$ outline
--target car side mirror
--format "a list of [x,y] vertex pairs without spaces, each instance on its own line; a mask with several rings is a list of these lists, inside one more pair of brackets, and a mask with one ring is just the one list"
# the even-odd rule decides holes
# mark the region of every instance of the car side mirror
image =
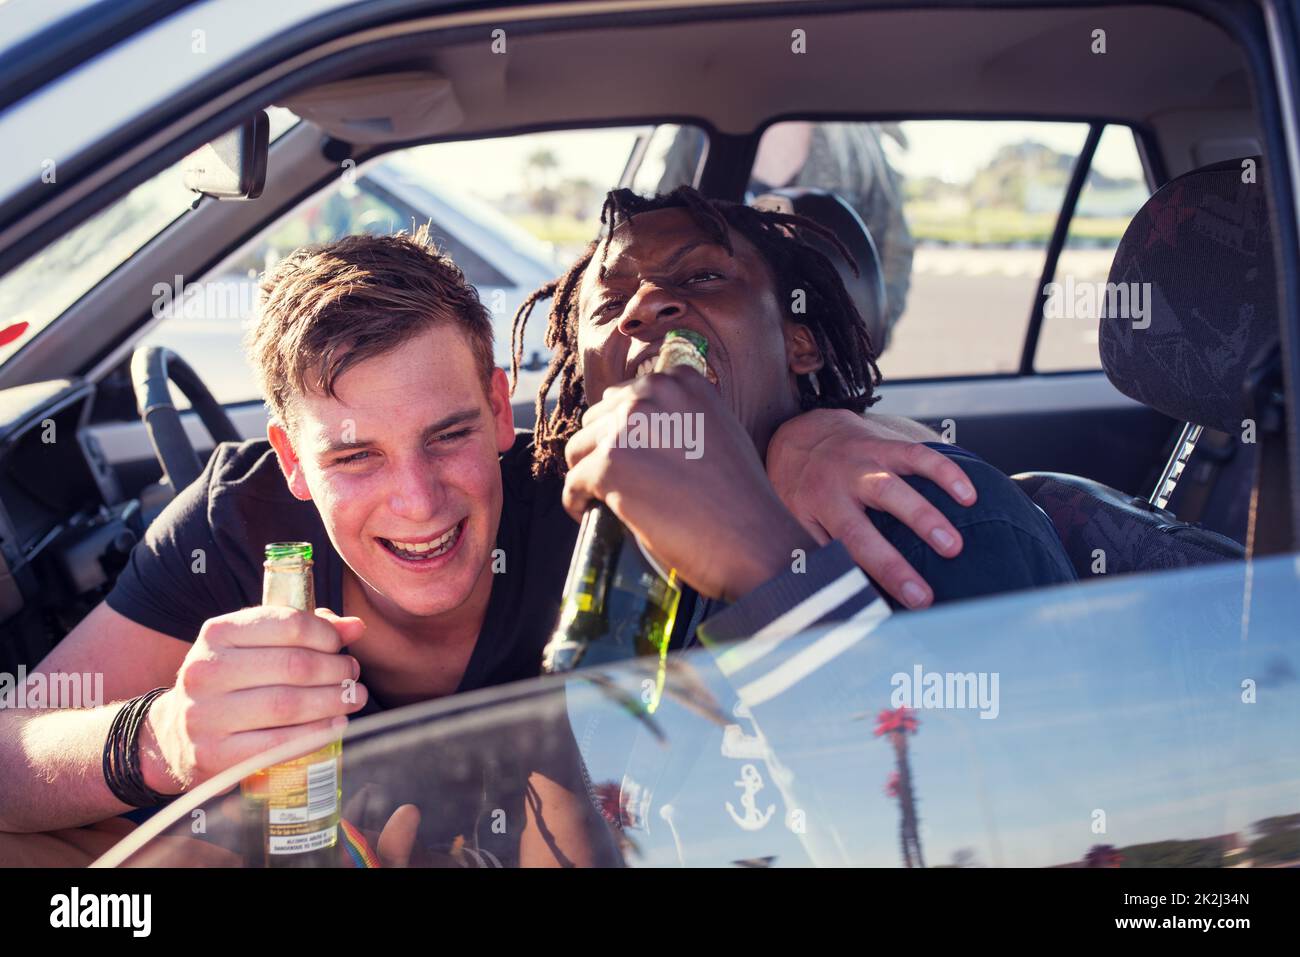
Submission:
[[201,194],[218,199],[254,199],[260,196],[265,183],[269,141],[269,117],[265,111],[258,111],[254,116],[237,127],[222,135],[187,156],[183,165],[183,181],[187,188]]

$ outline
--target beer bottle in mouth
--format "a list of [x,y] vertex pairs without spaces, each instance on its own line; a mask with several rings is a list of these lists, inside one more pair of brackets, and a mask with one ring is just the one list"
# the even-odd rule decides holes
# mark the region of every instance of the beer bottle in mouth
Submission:
[[[333,742],[308,755],[265,768],[241,781],[246,826],[245,865],[255,867],[328,867],[335,866],[340,815],[342,740]],[[265,548],[263,605],[287,606],[309,613],[315,608],[312,568],[312,546],[308,543],[269,543]]]
[[[662,568],[606,504],[595,502],[585,511],[565,584],[559,622],[543,653],[543,669],[546,673],[567,672],[578,667],[601,664],[638,656],[655,656],[658,664],[654,688],[641,698],[650,713],[656,710],[665,679],[667,650],[681,595],[681,586],[674,570]],[[707,376],[707,339],[691,330],[674,330],[667,333],[653,371],[658,372],[686,364]]]

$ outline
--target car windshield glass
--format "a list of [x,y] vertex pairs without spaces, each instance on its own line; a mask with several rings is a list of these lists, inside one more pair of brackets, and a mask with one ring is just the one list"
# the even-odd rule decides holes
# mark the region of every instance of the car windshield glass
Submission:
[[[0,364],[7,362],[22,346],[191,207],[195,195],[182,184],[182,162],[170,166],[44,249],[0,280]],[[287,109],[273,107],[267,110],[270,118],[270,135],[273,140],[297,123],[299,118]]]
[[[1300,697],[1294,694],[1300,566],[1289,556],[1256,562],[1249,592],[1242,564],[1224,564],[1161,575],[1129,576],[889,616],[873,626],[862,622],[672,655],[660,695],[656,660],[644,659],[452,697],[356,720],[343,740],[341,867],[364,859],[400,806],[413,804],[420,817],[412,865],[480,866],[569,862],[637,866],[1112,866],[1222,865],[1300,860],[1300,830],[1285,823],[1298,813]],[[145,866],[241,866],[253,846],[238,781],[265,759],[230,770],[158,813],[101,862]]]

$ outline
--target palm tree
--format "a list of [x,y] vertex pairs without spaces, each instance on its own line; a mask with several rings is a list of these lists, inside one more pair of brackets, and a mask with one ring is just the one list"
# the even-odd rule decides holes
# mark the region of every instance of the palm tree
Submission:
[[896,769],[887,781],[886,793],[897,798],[901,807],[900,837],[903,860],[906,867],[925,867],[919,837],[915,801],[908,758],[907,735],[916,733],[919,723],[911,708],[901,707],[895,710],[885,709],[878,714],[874,735],[878,737],[888,734],[895,751]]
[[549,216],[554,214],[557,195],[551,184],[554,172],[560,165],[558,159],[552,149],[542,148],[531,153],[525,161],[525,176],[531,183],[532,202],[540,213]]

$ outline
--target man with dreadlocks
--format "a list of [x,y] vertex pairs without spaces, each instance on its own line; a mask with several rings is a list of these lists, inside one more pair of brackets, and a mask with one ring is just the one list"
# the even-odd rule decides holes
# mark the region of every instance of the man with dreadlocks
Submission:
[[[742,787],[744,815],[725,805],[738,826],[755,831],[772,815],[752,799],[764,783],[758,763],[765,763],[779,787],[800,777],[799,764],[820,721],[843,724],[852,677],[832,663],[890,612],[854,558],[902,605],[920,607],[932,596],[939,601],[1073,580],[1075,574],[1047,517],[1005,476],[963,449],[908,440],[937,438],[914,422],[864,422],[880,379],[872,343],[833,263],[807,239],[813,232],[850,258],[832,234],[803,217],[716,201],[686,186],[653,198],[613,190],[602,209],[603,233],[561,278],[529,297],[515,319],[515,355],[534,304],[552,297],[546,341],[555,353],[537,401],[533,467],[539,475],[564,475],[563,504],[576,519],[593,498],[603,500],[656,556],[687,583],[671,647],[750,640],[759,644],[691,660],[691,675],[723,700],[719,713],[754,722],[755,736],[733,723],[722,732],[691,717],[670,693],[654,716],[675,746],[666,750],[636,725],[613,747],[592,716],[574,735],[592,771],[613,752],[623,804],[639,810],[619,821],[643,846],[664,832],[647,830],[651,817],[668,822],[679,864],[720,862],[682,858],[716,845],[716,820],[686,813],[674,798],[689,777]],[[849,453],[839,469],[818,442],[847,451],[864,432],[895,437],[905,481],[854,474],[862,461]],[[635,416],[697,416],[698,455],[624,440]],[[667,331],[682,327],[708,339],[708,379],[689,368],[650,372]],[[815,863],[845,863],[839,843],[805,819],[800,844]],[[854,627],[818,637],[815,627],[848,620]],[[558,404],[546,415],[546,393],[558,381]],[[811,634],[773,653],[775,646],[805,629]],[[863,504],[911,517],[907,524]],[[962,538],[934,536],[953,526]],[[799,299],[807,308],[793,315],[789,305]],[[836,473],[814,482],[815,469]]]
[[[823,549],[827,575],[838,577],[851,554],[900,608],[1074,579],[1074,573],[1048,520],[1005,476],[970,453],[938,442],[934,434],[907,419],[864,421],[860,414],[875,402],[880,376],[865,327],[831,260],[805,238],[813,232],[850,259],[834,234],[804,217],[708,199],[688,186],[651,199],[620,189],[609,193],[601,217],[606,230],[562,277],[529,297],[515,318],[515,354],[535,302],[553,299],[545,340],[555,354],[538,396],[533,465],[538,476],[565,474],[565,506],[576,518],[592,497],[600,498],[704,596],[729,600],[744,595],[834,537],[850,550]],[[629,414],[703,414],[706,454],[685,461],[680,450],[620,448]],[[898,476],[855,475],[861,463],[845,453],[843,467],[828,471],[827,455],[808,456],[809,444],[832,436],[843,453],[866,431],[897,440]],[[689,371],[645,376],[667,330],[690,327],[708,338],[711,384]],[[847,503],[853,489],[861,489],[869,512]],[[548,416],[544,403],[558,381],[559,399]],[[803,301],[803,312],[791,316],[789,303]],[[803,576],[802,588],[815,588],[815,579]]]

